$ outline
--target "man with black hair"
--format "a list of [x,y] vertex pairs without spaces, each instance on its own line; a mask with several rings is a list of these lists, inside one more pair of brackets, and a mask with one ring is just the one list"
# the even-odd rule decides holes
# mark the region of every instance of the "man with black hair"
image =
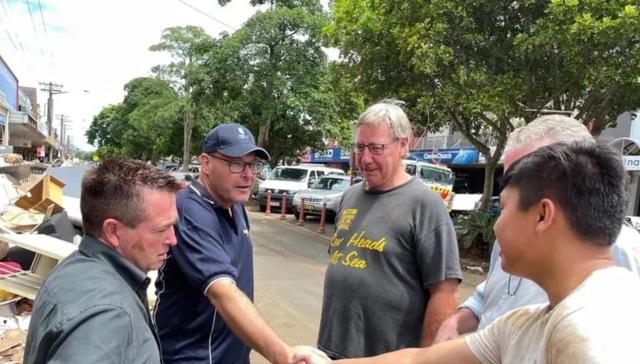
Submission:
[[[633,308],[640,299],[640,279],[626,269],[614,266],[609,247],[618,235],[624,218],[625,196],[624,182],[625,174],[620,158],[608,148],[585,143],[575,144],[557,143],[540,148],[517,161],[507,172],[503,180],[504,187],[500,195],[502,212],[493,228],[501,245],[502,267],[506,272],[530,279],[543,288],[549,298],[549,303],[523,307],[506,314],[484,329],[465,337],[441,343],[425,349],[406,349],[370,358],[347,360],[343,363],[441,363],[618,363],[635,361],[638,355],[636,339],[625,327],[636,328],[640,326],[640,313]],[[301,362],[320,363],[329,362],[310,350],[299,348],[296,358]]]
[[[533,281],[505,272],[501,266],[501,243],[496,240],[493,245],[487,279],[476,287],[474,293],[461,304],[456,312],[441,324],[436,337],[436,342],[446,341],[487,326],[505,313],[530,304],[539,304],[548,302],[548,298],[544,291]],[[505,150],[504,168],[506,172],[516,161],[540,147],[555,143],[572,143],[577,142],[595,144],[594,139],[587,127],[577,120],[566,116],[553,114],[539,117],[528,124],[513,131],[509,136]],[[640,276],[640,234],[631,227],[623,226],[611,249],[611,254],[616,265],[627,269]]]

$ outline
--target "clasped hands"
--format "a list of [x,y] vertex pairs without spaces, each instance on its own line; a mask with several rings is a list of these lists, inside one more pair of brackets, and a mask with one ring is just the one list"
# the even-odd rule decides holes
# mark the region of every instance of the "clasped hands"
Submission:
[[331,359],[322,351],[310,346],[299,345],[293,347],[293,364],[326,364],[331,363]]

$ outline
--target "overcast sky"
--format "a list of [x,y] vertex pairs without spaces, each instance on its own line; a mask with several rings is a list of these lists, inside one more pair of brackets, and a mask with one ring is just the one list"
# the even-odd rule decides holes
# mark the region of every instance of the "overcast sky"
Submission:
[[[124,84],[135,77],[148,76],[153,65],[167,62],[168,58],[147,49],[159,41],[163,29],[174,26],[196,25],[204,28],[212,37],[223,31],[231,32],[240,27],[257,10],[249,5],[249,0],[235,0],[225,7],[219,7],[216,0],[110,0],[106,1],[86,0],[0,0],[0,54],[18,78],[21,86],[40,87],[38,82],[52,82],[62,84],[68,93],[54,96],[54,114],[68,115],[72,121],[71,133],[75,144],[83,149],[91,148],[86,142],[84,134],[94,116],[105,106],[122,101]],[[38,96],[41,112],[44,107],[47,95],[41,91]],[[59,129],[59,121],[53,125]]]

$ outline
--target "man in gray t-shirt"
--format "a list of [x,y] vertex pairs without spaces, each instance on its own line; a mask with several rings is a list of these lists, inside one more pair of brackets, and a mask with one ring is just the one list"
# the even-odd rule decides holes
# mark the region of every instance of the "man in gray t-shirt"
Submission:
[[408,149],[411,127],[405,114],[398,106],[388,102],[382,102],[367,109],[358,120],[355,150],[357,162],[365,182],[351,187],[343,196],[337,218],[336,231],[331,239],[329,264],[326,274],[318,347],[332,358],[343,358],[373,355],[406,347],[429,346],[442,320],[456,309],[458,284],[462,276],[459,265],[457,242],[452,223],[440,198],[421,182],[405,173],[401,162]]

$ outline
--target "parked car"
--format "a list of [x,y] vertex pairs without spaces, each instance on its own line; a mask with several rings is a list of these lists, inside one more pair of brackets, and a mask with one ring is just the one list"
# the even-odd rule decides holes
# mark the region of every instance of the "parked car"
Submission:
[[[182,166],[183,165],[176,164],[173,164],[169,165],[165,165],[164,169],[169,172],[181,172]],[[188,170],[188,172],[192,174],[192,175],[196,175],[199,174],[200,169],[200,165],[189,165]]]
[[292,208],[296,219],[299,218],[301,201],[304,197],[304,215],[320,215],[323,203],[326,202],[326,219],[330,222],[334,221],[338,208],[338,206],[344,192],[349,188],[351,181],[351,177],[343,175],[332,174],[322,177],[313,184],[311,188],[300,191],[294,195]]
[[182,188],[185,188],[189,183],[191,181],[197,178],[199,174],[195,174],[191,172],[180,172],[174,171],[169,173],[178,181]]
[[438,194],[449,211],[451,211],[452,205],[454,177],[453,172],[447,167],[443,165],[434,164],[422,161],[407,160],[403,160],[403,164],[406,172],[417,177],[421,180],[432,190]]
[[270,173],[267,179],[260,184],[258,191],[258,203],[260,211],[265,211],[267,204],[267,195],[271,193],[271,207],[280,208],[282,201],[282,196],[286,193],[286,203],[287,209],[291,209],[293,197],[298,191],[308,188],[314,184],[319,178],[332,173],[345,176],[345,172],[339,169],[326,167],[319,165],[307,164],[309,165],[283,166],[278,166]]
[[268,164],[265,164],[263,168],[259,171],[257,172],[256,181],[253,186],[251,196],[253,199],[257,199],[258,197],[259,188],[262,182],[266,180],[267,179],[269,174],[271,173],[272,169]]

